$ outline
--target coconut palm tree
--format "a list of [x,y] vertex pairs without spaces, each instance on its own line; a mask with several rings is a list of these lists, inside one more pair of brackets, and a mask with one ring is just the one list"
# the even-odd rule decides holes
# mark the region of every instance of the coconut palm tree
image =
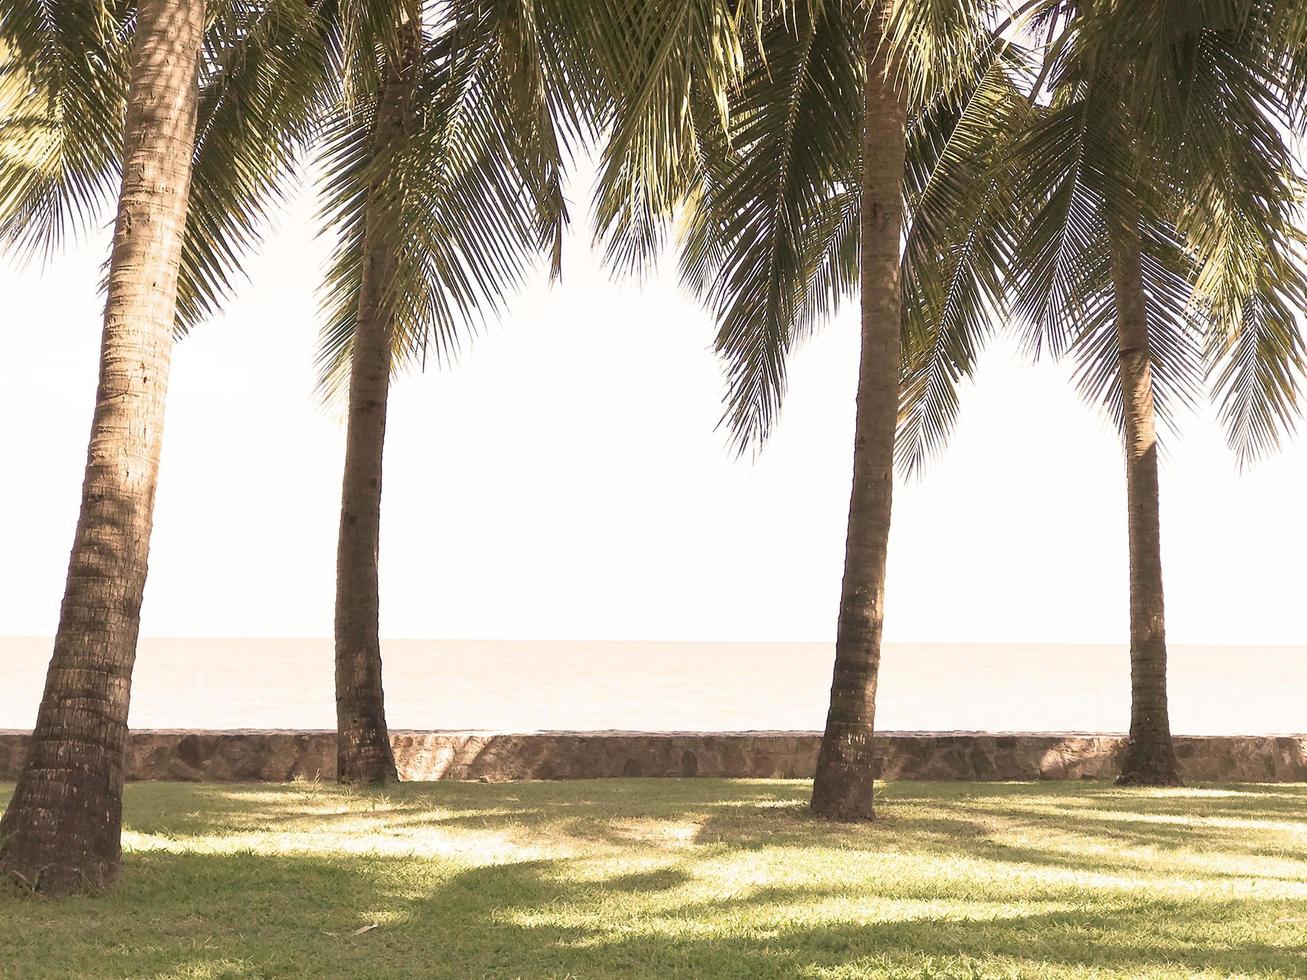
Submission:
[[[337,773],[339,781],[383,784],[398,778],[384,710],[379,639],[379,607],[378,562],[382,456],[395,329],[396,277],[399,243],[390,239],[402,211],[385,194],[384,173],[379,172],[362,193],[361,234],[357,253],[345,259],[349,287],[344,314],[352,318],[348,421],[337,563],[335,627],[335,682],[338,734]],[[367,156],[378,162],[401,151],[417,116],[417,88],[425,37],[416,5],[403,5],[393,37],[385,36],[384,60],[372,110]]]
[[[1124,784],[1176,785],[1181,779],[1169,728],[1159,506],[1158,419],[1172,423],[1175,409],[1195,403],[1209,375],[1233,448],[1244,459],[1273,446],[1297,413],[1296,392],[1307,358],[1295,318],[1307,297],[1300,236],[1292,223],[1299,181],[1284,135],[1303,96],[1291,51],[1302,51],[1302,17],[1297,5],[1270,0],[1237,0],[1176,6],[1163,0],[1050,2],[1033,9],[1031,22],[1048,40],[1025,134],[1013,147],[1008,166],[1021,203],[1013,261],[1015,310],[1031,350],[1069,355],[1078,365],[1078,383],[1087,397],[1106,406],[1122,432],[1126,461],[1130,570],[1131,724],[1119,780]],[[913,383],[906,386],[904,460],[912,467],[942,440],[957,408],[952,383],[971,370],[984,331],[958,323],[911,355]]]
[[536,5],[453,0],[434,17],[415,2],[394,3],[370,29],[375,43],[358,45],[370,60],[348,68],[351,92],[325,117],[321,149],[325,193],[324,224],[340,242],[326,282],[322,359],[324,391],[329,395],[348,393],[346,448],[338,544],[335,631],[339,780],[380,785],[397,778],[385,716],[380,646],[378,566],[382,469],[388,390],[392,374],[406,364],[444,359],[454,352],[470,322],[496,309],[543,252],[551,255],[557,273],[566,210],[562,196],[564,136],[555,122],[575,123],[559,60]]
[[201,0],[143,0],[137,11],[122,139],[123,174],[109,268],[98,388],[80,510],[52,661],[26,763],[0,827],[0,869],[30,886],[56,893],[112,881],[117,869],[128,698],[147,563],[196,120],[198,79],[205,11]]
[[[682,275],[704,298],[718,320],[717,349],[725,362],[728,384],[724,422],[742,451],[765,440],[785,391],[785,365],[790,349],[860,286],[862,341],[856,407],[853,478],[830,707],[814,785],[812,812],[839,821],[873,817],[873,730],[903,337],[944,316],[976,321],[1003,299],[1004,259],[1009,246],[992,216],[1003,213],[1011,190],[988,176],[996,152],[1023,106],[1012,77],[1022,65],[1020,49],[996,39],[992,5],[954,0],[832,1],[808,4],[665,4],[673,14],[697,13],[657,24],[629,62],[629,79],[615,69],[614,123],[597,211],[610,261],[640,265],[657,255],[668,215],[683,217]],[[720,24],[736,27],[726,40],[713,34]]]
[[301,68],[322,62],[312,8],[282,0],[261,4],[143,1],[137,5],[89,3],[10,4],[0,20],[0,156],[0,238],[21,253],[53,249],[64,234],[94,221],[120,172],[117,213],[107,280],[99,382],[80,510],[51,666],[24,768],[0,827],[0,870],[31,887],[53,894],[107,885],[118,874],[126,722],[150,538],[173,332],[218,302],[242,247],[249,242],[292,126],[315,88]]

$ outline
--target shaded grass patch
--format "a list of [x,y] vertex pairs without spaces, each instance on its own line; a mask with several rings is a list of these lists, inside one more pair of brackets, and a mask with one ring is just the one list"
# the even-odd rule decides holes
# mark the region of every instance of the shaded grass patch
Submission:
[[631,779],[519,784],[410,783],[381,792],[316,785],[133,784],[127,788],[124,878],[110,895],[56,901],[0,896],[0,977],[506,977],[1295,977],[1307,975],[1307,786],[1216,786],[1179,790],[1128,790],[1097,784],[889,784],[881,794],[882,821],[852,828],[810,820],[804,807],[810,785],[794,781]]

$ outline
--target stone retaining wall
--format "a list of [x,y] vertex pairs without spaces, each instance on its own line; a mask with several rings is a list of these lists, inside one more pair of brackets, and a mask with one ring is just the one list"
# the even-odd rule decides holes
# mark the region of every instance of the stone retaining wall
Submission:
[[[404,731],[391,734],[399,770],[405,780],[465,779],[490,781],[638,776],[708,776],[768,778],[807,778],[814,772],[820,735],[807,732],[548,732],[525,734],[422,731]],[[1013,733],[881,733],[877,737],[881,755],[880,775],[887,779],[965,780],[1112,779],[1124,739],[1117,735]],[[335,736],[324,731],[156,731],[133,731],[129,745],[128,775],[138,780],[231,781],[283,781],[335,777]],[[1307,736],[1177,737],[1176,746],[1186,778],[1192,781],[1307,782]],[[0,731],[0,780],[12,781],[19,773],[27,737],[25,732]]]

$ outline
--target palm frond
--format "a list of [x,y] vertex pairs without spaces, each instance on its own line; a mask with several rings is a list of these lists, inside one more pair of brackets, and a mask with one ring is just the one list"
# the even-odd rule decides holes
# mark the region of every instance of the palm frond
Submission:
[[126,4],[101,0],[13,0],[0,8],[0,183],[0,242],[16,249],[21,256],[48,255],[70,233],[82,233],[100,220],[115,188],[119,170],[132,16]]
[[1239,460],[1246,463],[1277,448],[1285,436],[1295,431],[1302,409],[1300,397],[1307,368],[1303,318],[1307,305],[1307,257],[1300,232],[1291,227],[1280,230],[1283,237],[1267,234],[1267,224],[1231,200],[1228,185],[1209,188],[1214,201],[1198,199],[1207,221],[1192,234],[1203,263],[1197,288],[1211,305],[1207,351],[1213,390],[1230,445]]
[[899,66],[898,75],[908,90],[909,106],[919,106],[932,100],[940,91],[951,88],[958,80],[971,77],[976,65],[993,45],[992,28],[997,24],[1004,5],[996,0],[883,0],[883,24],[879,26],[883,43],[890,49],[893,61]]
[[903,262],[903,341],[904,371],[896,452],[900,466],[909,473],[919,472],[930,457],[942,449],[958,411],[957,383],[973,372],[979,350],[1006,316],[1012,259],[1023,206],[1011,168],[1011,146],[1026,125],[1030,111],[1021,86],[1031,69],[1026,51],[996,37],[964,78],[965,84],[944,90],[914,121],[909,131],[907,185],[910,221]]
[[1294,111],[1293,94],[1287,89],[1285,47],[1293,43],[1281,34],[1275,3],[1241,0],[1241,17],[1205,25],[1184,48],[1185,90],[1179,118],[1173,168],[1187,188],[1177,224],[1196,255],[1202,270],[1196,285],[1208,308],[1208,352],[1214,391],[1230,444],[1242,463],[1278,447],[1283,435],[1293,430],[1300,413],[1299,396],[1305,364],[1300,316],[1307,299],[1307,275],[1298,223],[1305,186],[1285,133]]
[[[1196,273],[1194,261],[1171,227],[1149,221],[1140,228],[1141,263],[1154,409],[1160,422],[1170,430],[1176,429],[1180,412],[1193,409],[1203,395],[1203,311],[1195,301],[1193,283]],[[1086,317],[1078,323],[1070,354],[1076,365],[1075,382],[1086,401],[1102,408],[1121,434],[1125,432],[1115,300],[1110,270],[1105,268],[1100,285],[1086,305]]]
[[395,315],[394,348],[396,366],[446,360],[455,355],[465,333],[498,308],[544,250],[552,254],[556,265],[566,210],[562,195],[562,145],[549,107],[558,82],[541,56],[529,53],[531,24],[508,22],[521,13],[517,5],[471,1],[453,12],[425,43],[414,68],[417,73],[413,121],[400,141],[379,147],[372,139],[375,96],[339,106],[332,115],[321,157],[324,192],[323,223],[338,239],[323,291],[324,321],[319,359],[322,389],[329,399],[339,393],[348,376],[348,354],[356,323],[368,212],[380,205],[385,214],[387,239],[396,264],[386,302]]
[[1096,186],[1093,157],[1105,158],[1106,141],[1092,121],[1094,113],[1104,108],[1083,97],[1067,100],[1042,112],[1013,150],[1013,168],[1017,175],[1018,193],[1030,215],[1016,240],[1013,259],[1014,283],[1013,310],[1028,353],[1037,358],[1045,352],[1059,357],[1070,347],[1080,324],[1096,318],[1101,308],[1107,265],[1107,202]]
[[190,200],[178,292],[177,326],[184,332],[217,311],[230,296],[244,257],[260,243],[294,176],[300,159],[337,84],[329,49],[333,10],[302,0],[232,0],[206,33],[204,71],[201,84]]
[[594,205],[595,234],[611,267],[636,272],[654,263],[664,244],[668,221],[692,190],[699,165],[700,139],[691,116],[695,106],[711,105],[716,113],[715,127],[729,129],[729,97],[743,70],[751,4],[709,0],[647,0],[643,3],[590,5],[593,11],[579,26],[596,65],[594,75],[603,90],[602,110],[609,135],[604,145]]
[[827,259],[832,253],[847,256],[856,241],[850,221],[850,191],[860,156],[860,96],[862,85],[859,19],[842,4],[829,4],[810,14],[798,8],[790,18],[774,18],[762,28],[761,45],[746,58],[743,76],[729,103],[728,158],[713,167],[714,179],[692,217],[691,239],[716,237],[717,264],[710,276],[700,276],[704,299],[720,324],[715,344],[728,376],[724,421],[739,452],[764,441],[784,395],[787,353],[850,285],[847,267]]

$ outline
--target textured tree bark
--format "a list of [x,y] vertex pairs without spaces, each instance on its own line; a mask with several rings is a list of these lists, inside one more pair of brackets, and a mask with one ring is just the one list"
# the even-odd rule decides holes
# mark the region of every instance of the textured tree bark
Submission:
[[[368,197],[363,252],[364,265],[352,351],[341,513],[338,542],[335,623],[336,698],[338,731],[338,781],[381,785],[398,779],[385,715],[379,631],[379,588],[378,571],[383,455],[395,320],[392,291],[398,262],[397,245],[390,237],[392,208],[396,206],[374,181]],[[405,139],[413,111],[419,32],[404,28],[403,52],[391,60],[379,97],[372,141],[374,160]]]
[[868,29],[865,43],[868,68],[864,97],[860,241],[861,316],[862,344],[857,394],[853,476],[833,678],[827,722],[817,764],[811,808],[815,815],[844,822],[873,819],[873,747],[874,713],[883,622],[886,560],[891,514],[894,455],[900,380],[900,244],[904,226],[902,188],[905,160],[906,109],[874,30]]
[[1123,397],[1129,533],[1130,608],[1131,718],[1129,737],[1118,782],[1124,785],[1173,786],[1182,783],[1170,732],[1167,699],[1165,620],[1160,537],[1159,477],[1145,295],[1142,276],[1141,240],[1137,227],[1119,223],[1112,228],[1112,269],[1116,303],[1119,364]]
[[97,392],[79,515],[51,663],[25,766],[0,827],[0,870],[29,887],[53,894],[104,888],[116,878],[120,862],[121,807],[130,688],[147,567],[174,322],[176,291],[194,148],[198,68],[205,13],[203,0],[140,0],[124,133],[123,173],[110,262]]

